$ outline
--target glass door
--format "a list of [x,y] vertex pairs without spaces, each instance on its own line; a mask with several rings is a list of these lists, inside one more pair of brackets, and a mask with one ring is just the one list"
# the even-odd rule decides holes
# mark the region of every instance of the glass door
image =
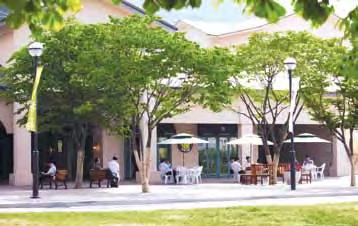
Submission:
[[201,138],[207,140],[210,144],[205,144],[199,145],[199,163],[203,168],[203,174],[208,177],[221,177],[230,175],[230,165],[231,159],[238,157],[237,146],[228,146],[227,144],[230,140],[235,138],[237,133],[237,125],[224,125],[202,124],[198,124],[198,133]]
[[231,166],[231,160],[238,158],[238,151],[236,146],[228,145],[227,144],[230,140],[235,139],[237,139],[235,137],[229,138],[231,137],[220,137],[218,138],[219,142],[219,146],[220,160],[219,165],[220,163],[220,175],[218,176],[230,176]]
[[231,149],[227,146],[227,142],[230,140],[226,137],[220,137],[218,138],[219,142],[219,150],[220,156],[219,161],[220,169],[219,176],[229,175],[230,173],[230,153]]
[[216,176],[218,167],[217,166],[217,159],[218,155],[217,150],[217,145],[216,138],[214,137],[209,137],[207,138],[202,138],[210,142],[207,144],[202,144],[198,145],[199,157],[199,161],[201,166],[203,166],[203,173],[208,177]]

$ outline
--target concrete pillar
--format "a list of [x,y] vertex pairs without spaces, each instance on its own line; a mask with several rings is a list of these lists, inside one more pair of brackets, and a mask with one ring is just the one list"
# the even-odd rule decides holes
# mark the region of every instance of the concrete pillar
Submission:
[[[192,151],[188,153],[184,153],[184,161],[185,167],[191,167],[198,166],[199,164],[199,155],[197,145],[194,145]],[[197,135],[197,125],[195,124],[175,124],[175,127],[176,133],[187,133],[191,134],[195,136]],[[183,153],[178,150],[177,145],[172,145],[172,165],[175,167],[184,165],[183,164]]]
[[[13,146],[14,150],[13,155],[13,164],[14,162],[13,174],[10,175],[10,184],[17,186],[23,186],[32,184],[31,161],[31,134],[23,127],[21,127],[16,123],[18,119],[22,118],[24,116],[20,115],[14,114],[13,121]],[[21,106],[15,102],[13,105],[14,107],[13,109],[15,113]]]
[[[247,144],[243,144],[245,145],[240,145],[239,150],[242,150],[239,152],[239,156],[241,164],[243,164],[243,162],[246,158],[246,156],[251,156],[251,160],[256,163],[256,159],[258,158],[258,151],[257,147],[253,146],[252,147],[252,154],[250,149],[251,147],[251,145]],[[247,134],[252,134],[253,132],[253,128],[252,124],[242,124],[237,128],[239,128],[238,135],[239,138]]]
[[344,148],[344,146],[341,141],[340,141],[335,137],[334,136],[332,145],[333,151],[333,158],[335,166],[336,167],[332,167],[333,169],[332,175],[333,176],[345,176],[350,175],[350,166],[349,159]]
[[151,149],[151,169],[154,171],[158,170],[157,169],[157,161],[156,163],[157,159],[157,128],[154,128],[152,132]]
[[115,155],[118,159],[118,160],[120,167],[120,175],[122,181],[124,177],[124,166],[125,168],[124,159],[124,141],[121,137],[109,134],[108,131],[103,130],[102,135],[102,143],[103,163],[103,167],[107,169],[107,164]]

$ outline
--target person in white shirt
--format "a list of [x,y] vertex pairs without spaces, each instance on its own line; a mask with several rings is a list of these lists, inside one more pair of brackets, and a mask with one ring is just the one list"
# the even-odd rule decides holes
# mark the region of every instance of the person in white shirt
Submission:
[[243,169],[245,170],[249,170],[251,167],[251,161],[250,156],[246,156],[246,159],[243,164]]
[[314,167],[314,161],[310,158],[311,157],[307,155],[306,154],[305,159],[302,166],[303,171],[310,172],[314,169],[315,165]]
[[234,162],[233,160],[231,164],[231,168],[234,172],[238,172],[241,171],[241,165],[238,160],[239,159],[234,159]]
[[117,162],[118,158],[115,156],[113,156],[112,161],[111,159],[108,163],[108,168],[111,174],[112,179],[111,177],[113,183],[111,183],[111,185],[113,184],[118,186],[118,182],[120,181],[120,167],[118,161]]
[[234,176],[234,179],[238,180],[236,179],[240,178],[237,176],[239,176],[239,172],[241,171],[241,165],[238,160],[237,158],[233,160],[231,164],[231,168],[233,172]]
[[41,172],[41,175],[48,176],[55,176],[56,174],[57,169],[53,161],[52,163],[51,160],[48,164],[49,169],[48,170],[47,172]]
[[44,181],[49,180],[50,182],[50,187],[51,189],[52,185],[51,181],[55,179],[57,169],[55,163],[51,161],[49,161],[47,165],[48,165],[49,168],[48,168],[47,172],[41,172],[40,175],[39,180],[40,184],[40,188],[43,188],[43,185]]
[[159,169],[162,174],[168,175],[172,175],[174,179],[175,184],[176,182],[176,171],[172,169],[170,164],[168,160],[164,160],[164,158],[159,165]]

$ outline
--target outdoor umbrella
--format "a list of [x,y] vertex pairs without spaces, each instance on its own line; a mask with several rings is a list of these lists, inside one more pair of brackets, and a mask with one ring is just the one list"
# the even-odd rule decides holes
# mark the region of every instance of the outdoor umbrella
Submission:
[[184,165],[184,154],[190,152],[192,149],[192,145],[195,144],[203,144],[210,143],[207,141],[193,136],[193,135],[185,133],[181,133],[174,135],[170,138],[161,142],[157,143],[160,144],[177,144],[178,146],[179,151],[181,151],[183,155],[183,167]]
[[[232,140],[226,144],[231,145],[237,145],[250,144],[250,155],[252,158],[252,145],[263,145],[262,138],[259,136],[255,134],[249,134],[245,135],[240,138]],[[267,141],[268,145],[272,145],[274,144],[270,141]]]
[[[331,143],[330,141],[320,138],[313,134],[309,133],[303,133],[294,137],[294,143]],[[285,143],[289,143],[291,142],[290,139],[288,139],[283,142]]]

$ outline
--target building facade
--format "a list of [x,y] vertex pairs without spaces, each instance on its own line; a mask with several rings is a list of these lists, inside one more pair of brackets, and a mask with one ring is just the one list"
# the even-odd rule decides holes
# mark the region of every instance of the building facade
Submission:
[[[195,105],[190,111],[165,120],[153,131],[152,162],[152,181],[159,180],[159,173],[157,167],[159,160],[163,158],[169,159],[174,166],[184,165],[189,166],[203,165],[205,176],[219,177],[226,176],[229,172],[229,162],[231,158],[238,157],[242,160],[246,156],[250,155],[255,162],[263,158],[259,148],[246,145],[238,147],[230,147],[226,145],[229,140],[250,133],[255,133],[255,129],[249,120],[238,114],[225,109],[220,112],[214,112]],[[14,114],[20,106],[16,103],[8,103],[0,99],[0,183],[8,183],[19,186],[32,184],[31,165],[31,138],[30,133],[16,123],[21,116]],[[343,35],[335,26],[337,19],[333,16],[321,27],[313,30],[306,21],[294,15],[290,15],[283,18],[276,24],[266,23],[225,34],[208,34],[188,22],[180,21],[174,26],[162,20],[156,21],[157,25],[170,32],[184,32],[188,39],[199,43],[202,47],[209,48],[215,46],[227,46],[238,45],[246,42],[251,33],[263,31],[270,32],[293,30],[305,30],[324,38],[339,37]],[[301,144],[296,146],[298,161],[302,160],[305,154],[312,155],[318,166],[322,163],[327,163],[326,174],[332,176],[349,175],[349,163],[342,145],[323,125],[311,120],[307,112],[303,112],[297,122],[296,133],[309,132],[331,141],[331,144]],[[85,172],[94,157],[99,157],[104,167],[114,155],[118,157],[121,169],[121,178],[135,179],[136,169],[133,155],[126,140],[120,137],[111,135],[107,131],[100,128],[95,128],[93,134],[88,140],[86,151],[87,159],[85,165]],[[107,22],[109,16],[122,17],[134,14],[143,14],[143,10],[125,1],[118,5],[114,5],[108,0],[83,0],[83,9],[75,16],[81,23],[100,23]],[[0,64],[4,66],[11,55],[30,41],[30,32],[26,26],[16,30],[9,29],[4,24],[0,24]],[[70,160],[70,148],[66,138],[43,134],[43,144],[40,148],[42,163],[51,156],[56,158],[59,163],[59,168],[75,168]],[[206,145],[195,146],[190,153],[182,154],[175,145],[157,145],[158,141],[168,138],[172,135],[181,132],[186,132],[207,139],[210,143]],[[244,111],[244,106],[238,99],[233,104]],[[286,161],[287,155],[283,149],[282,161]],[[46,143],[45,139],[52,141]]]

